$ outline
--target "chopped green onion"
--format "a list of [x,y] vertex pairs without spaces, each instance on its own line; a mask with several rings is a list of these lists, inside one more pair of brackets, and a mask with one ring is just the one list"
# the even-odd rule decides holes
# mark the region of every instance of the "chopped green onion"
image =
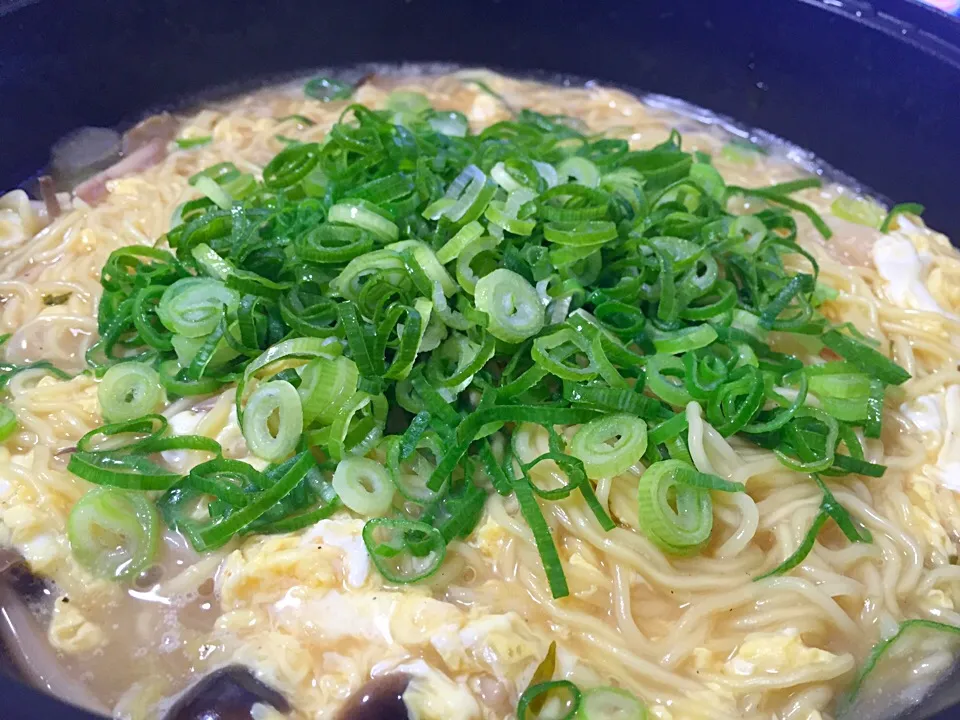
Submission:
[[431,109],[430,101],[421,92],[398,90],[390,93],[386,100],[386,108],[401,114],[410,114],[417,115]]
[[0,442],[4,441],[10,437],[18,427],[18,421],[15,413],[7,405],[0,405]]
[[[576,717],[581,703],[581,693],[575,684],[566,680],[557,680],[540,683],[527,688],[519,698],[517,713],[517,720],[535,720],[540,716],[530,710],[530,705],[536,701],[546,704],[551,697],[556,698],[561,705],[556,715],[550,715],[557,720],[571,720]],[[540,696],[547,696],[546,700]]]
[[885,383],[899,385],[907,381],[911,376],[907,371],[869,346],[843,334],[836,330],[830,330],[823,335],[821,339],[826,346],[856,366],[864,372],[877,378]]
[[907,214],[918,216],[922,215],[925,209],[924,206],[916,203],[904,203],[893,206],[883,220],[879,228],[882,233],[888,233],[892,226],[893,221],[898,215]]
[[388,246],[389,250],[403,254],[408,253],[416,265],[426,276],[431,283],[439,285],[445,296],[452,296],[460,289],[443,266],[442,262],[429,246],[421,242],[412,240],[405,240]]
[[309,426],[315,421],[328,426],[343,411],[356,392],[359,379],[359,374],[356,363],[345,357],[341,356],[333,359],[319,357],[311,361],[304,367],[301,377],[301,383],[297,389],[302,402],[304,426]]
[[159,536],[157,514],[150,500],[145,495],[104,487],[91,490],[81,497],[73,507],[68,518],[67,533],[74,557],[80,565],[97,576],[113,580],[130,579],[146,568],[153,560],[157,551]]
[[313,127],[316,123],[312,120],[304,115],[296,114],[292,114],[277,119],[277,124],[286,122],[293,121],[300,125],[307,127]]
[[589,354],[589,349],[583,337],[570,328],[563,328],[558,331],[545,336],[538,337],[533,343],[531,350],[531,358],[544,370],[562,379],[574,381],[583,380],[590,380],[598,376],[598,369],[592,362],[584,366],[578,363],[564,363],[565,359],[578,354]]
[[582,461],[589,478],[611,477],[619,475],[640,461],[647,447],[647,428],[644,420],[625,414],[616,414],[590,421],[579,428],[570,443],[570,452]]
[[659,398],[676,407],[683,407],[693,399],[683,384],[684,371],[684,364],[680,359],[669,355],[654,355],[648,359],[646,367],[646,374],[647,387]]
[[315,466],[315,461],[309,452],[304,452],[279,467],[287,469],[285,473],[275,478],[275,483],[267,489],[257,494],[246,504],[224,518],[214,522],[199,531],[188,533],[192,544],[198,552],[220,547],[252,523],[258,520],[289,495],[299,486],[311,468]]
[[391,242],[396,241],[399,235],[399,230],[396,224],[382,215],[373,204],[363,200],[358,199],[339,203],[331,207],[328,212],[328,222],[354,226],[366,230],[384,242]]
[[665,551],[672,554],[685,555],[698,552],[709,540],[713,525],[712,501],[708,491],[695,486],[682,483],[678,476],[683,471],[691,469],[687,463],[677,460],[665,460],[649,466],[641,477],[639,487],[639,514],[641,528],[650,539]]
[[524,477],[514,483],[514,491],[520,507],[521,513],[531,529],[553,597],[558,598],[567,597],[569,590],[558,552],[547,523],[540,508],[531,483]]
[[[496,191],[496,185],[490,182],[482,171],[474,165],[468,165],[460,175],[449,186],[443,199],[447,202],[441,212],[443,216],[454,222],[465,224],[478,219],[486,208]],[[425,212],[430,213],[430,207]]]
[[240,304],[239,294],[218,281],[204,278],[185,278],[170,285],[164,292],[157,307],[157,315],[165,327],[173,333],[193,338],[209,335],[219,324],[225,312],[235,312]]
[[279,461],[290,455],[296,447],[303,429],[303,414],[299,395],[296,389],[287,381],[273,381],[261,385],[252,393],[246,406],[242,421],[243,433],[248,446],[253,454],[261,458],[272,461]]
[[[542,683],[551,681],[555,672],[556,666],[556,654],[557,646],[555,641],[551,641],[544,659],[537,666],[528,684],[528,688],[533,687]],[[547,698],[547,694],[543,693],[528,703],[528,710],[538,714]]]
[[374,564],[388,583],[409,584],[428,578],[440,568],[446,555],[446,541],[437,529],[425,523],[399,519],[375,518],[366,522],[362,534],[362,538]]
[[673,355],[705,347],[713,343],[718,337],[716,330],[708,324],[690,326],[677,331],[666,331],[652,330],[651,337],[656,352]]
[[479,222],[474,221],[463,226],[435,255],[438,261],[444,264],[448,263],[456,259],[463,250],[483,234],[484,228]]
[[583,694],[578,712],[576,716],[577,720],[647,720],[648,714],[645,706],[631,693],[623,689],[612,687],[598,687],[587,691]]
[[197,136],[199,137],[187,138],[180,138],[175,141],[177,145],[180,149],[189,149],[206,145],[212,142],[212,136]]
[[472,241],[458,253],[456,265],[456,274],[457,282],[466,293],[475,294],[476,287],[480,279],[473,270],[472,263],[478,258],[487,258],[489,253],[497,247],[499,241],[491,236],[484,236]]
[[351,454],[362,455],[374,447],[382,436],[388,408],[386,398],[382,395],[372,395],[358,390],[334,419],[326,431],[326,450],[332,459],[339,460]]
[[487,314],[489,322],[488,331],[500,340],[513,343],[520,342],[538,333],[544,325],[545,312],[535,289],[520,275],[505,269],[497,269],[480,279],[476,284],[475,298],[477,309]]
[[208,177],[200,177],[196,183],[196,188],[215,204],[222,209],[229,210],[233,203],[233,201],[228,192],[215,181]]
[[756,580],[761,580],[770,577],[784,574],[801,564],[814,547],[818,534],[830,516],[822,509],[816,516],[809,530],[796,550],[778,566],[754,578]]
[[881,660],[899,640],[912,631],[924,629],[955,636],[960,637],[960,627],[927,619],[913,618],[901,622],[896,633],[876,644],[858,671],[853,683],[841,702],[841,708],[848,708],[854,703],[867,678],[873,673]]
[[855,198],[844,195],[837,198],[831,205],[831,213],[844,220],[876,229],[880,227],[884,220],[885,215],[883,209],[872,200],[865,198]]
[[[437,464],[419,452],[424,448],[436,458],[442,457],[442,446],[436,435],[430,434],[417,439],[416,445],[410,449],[408,454],[404,455],[403,437],[393,436],[385,439],[387,449],[385,462],[397,491],[408,500],[424,505],[438,499],[438,494],[425,486]],[[429,422],[430,416],[428,412],[419,414]],[[416,418],[408,430],[415,428]]]
[[598,187],[600,180],[600,173],[595,164],[582,157],[571,157],[559,164],[556,169],[560,182],[567,182],[570,178],[579,184],[589,187]]
[[[560,555],[541,505],[580,493],[602,532],[615,527],[590,481],[643,465],[638,506],[643,531],[668,554],[696,553],[712,533],[712,492],[743,492],[744,486],[694,469],[686,439],[688,403],[699,402],[707,421],[724,437],[738,435],[772,451],[785,467],[812,475],[823,493],[821,509],[851,542],[870,542],[870,533],[841,506],[819,475],[882,477],[885,467],[866,460],[861,437],[880,436],[887,387],[909,377],[850,324],[833,325],[820,308],[836,294],[820,282],[816,259],[798,244],[798,212],[829,237],[823,218],[791,194],[821,186],[813,177],[753,189],[728,185],[706,153],[684,151],[678,131],[657,147],[633,151],[625,140],[590,135],[579,121],[506,106],[513,118],[474,133],[465,115],[434,110],[424,95],[403,91],[390,95],[385,112],[351,103],[319,142],[292,140],[255,175],[227,161],[202,170],[187,181],[203,195],[180,206],[158,246],[126,246],[111,252],[102,270],[96,341],[85,355],[106,394],[115,378],[139,364],[150,377],[102,402],[107,419],[129,418],[83,436],[67,467],[79,478],[132,492],[161,492],[160,515],[200,552],[222,546],[238,534],[294,532],[347,506],[364,512],[375,489],[388,498],[380,511],[417,526],[372,523],[367,538],[375,566],[396,583],[424,577],[441,564],[445,544],[468,536],[480,521],[488,492],[513,495],[531,529],[553,596],[569,594]],[[180,398],[218,393],[236,382],[236,413],[252,452],[272,462],[263,472],[222,456],[220,445],[205,436],[175,436],[156,411],[164,391]],[[549,450],[517,467],[514,444],[518,425],[533,422],[547,429]],[[150,457],[169,449],[211,454],[185,476],[161,466]],[[318,76],[305,85],[307,95],[325,101],[349,97],[349,85]],[[0,390],[20,372],[37,371],[70,378],[44,360],[22,365],[0,364]],[[809,365],[770,346],[781,341],[811,356],[828,347],[846,360]],[[340,500],[335,486],[355,463],[371,463],[371,487],[348,483]],[[738,194],[764,199],[766,208],[743,217],[727,211],[727,199]],[[553,463],[567,479],[561,487],[535,485],[538,463]],[[566,451],[557,426],[581,425]],[[889,230],[893,216],[917,209],[898,205],[881,226]],[[311,126],[309,118],[292,116],[279,121]],[[526,715],[541,713],[540,701],[526,705]],[[860,212],[839,201],[834,212]],[[796,273],[790,255],[808,265]],[[365,457],[376,450],[384,466]]]
[[164,401],[164,393],[158,373],[147,365],[135,362],[124,362],[113,366],[107,370],[98,388],[98,398],[103,416],[110,422],[119,422],[135,419],[154,412]]
[[333,478],[333,486],[344,505],[358,514],[369,517],[384,516],[392,505],[394,494],[394,485],[387,469],[379,463],[368,458],[353,456],[345,458],[338,463]]
[[446,112],[438,111],[429,116],[427,121],[431,128],[440,134],[452,137],[466,137],[469,127],[466,116],[459,112],[454,111]]

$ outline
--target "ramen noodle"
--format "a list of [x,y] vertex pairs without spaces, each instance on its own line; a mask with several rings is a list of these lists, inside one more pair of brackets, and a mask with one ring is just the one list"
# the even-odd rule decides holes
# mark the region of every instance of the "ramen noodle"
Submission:
[[[448,543],[438,572],[417,583],[397,584],[382,575],[363,538],[364,516],[345,508],[291,533],[238,535],[219,547],[197,553],[183,534],[166,528],[151,566],[123,583],[99,576],[73,552],[67,530],[72,508],[95,486],[66,469],[82,438],[105,422],[98,397],[99,375],[87,369],[86,355],[98,340],[101,272],[113,251],[128,246],[167,248],[166,233],[207,184],[189,181],[206,168],[226,163],[257,178],[283,148],[324,142],[350,102],[383,109],[399,91],[421,93],[437,110],[462,112],[475,134],[526,109],[575,119],[583,133],[626,141],[631,150],[654,148],[681,134],[683,150],[719,171],[728,187],[763,188],[811,177],[813,166],[804,153],[776,144],[761,148],[714,119],[667,101],[594,85],[562,87],[506,78],[481,70],[434,76],[376,76],[359,85],[350,100],[305,97],[301,84],[268,88],[185,115],[158,163],[106,178],[99,194],[60,194],[58,218],[17,189],[0,198],[0,327],[11,366],[46,361],[63,371],[63,378],[40,367],[13,374],[5,390],[18,427],[0,447],[0,538],[51,584],[23,616],[20,631],[47,637],[29,652],[45,683],[74,700],[124,719],[163,718],[183,690],[221,666],[243,665],[290,702],[289,717],[330,718],[373,677],[406,673],[403,701],[411,719],[512,718],[537,669],[582,690],[615,686],[642,702],[652,718],[680,720],[736,718],[833,719],[874,647],[912,618],[960,626],[960,569],[956,566],[960,512],[960,254],[912,212],[894,216],[885,233],[877,229],[886,210],[829,179],[789,195],[818,213],[833,234],[826,240],[805,214],[796,212],[796,243],[818,263],[819,310],[832,325],[850,324],[911,376],[887,388],[879,438],[856,431],[867,465],[887,467],[880,478],[855,473],[823,477],[834,498],[870,542],[851,542],[824,512],[822,487],[741,433],[726,435],[711,424],[706,404],[691,400],[676,408],[690,460],[699,474],[745,485],[745,492],[710,491],[713,518],[709,541],[695,554],[665,551],[637,517],[638,492],[649,458],[631,462],[611,476],[589,474],[597,504],[615,523],[606,531],[583,493],[539,504],[570,592],[558,599],[517,495],[489,492],[475,528]],[[168,399],[161,409],[172,434],[215,439],[224,455],[263,471],[270,463],[250,450],[238,410],[236,381],[206,394]],[[889,663],[912,662],[909,682],[890,690],[892,679],[909,676],[877,666],[873,685],[884,685],[882,707],[897,709],[916,699],[952,661],[955,642],[949,633],[905,633],[888,655]],[[581,423],[550,426],[521,421],[490,436],[490,449],[502,461],[508,446],[536,483],[564,483],[561,466],[533,460],[573,440]],[[154,455],[156,464],[181,476],[211,456],[200,449],[176,448]],[[763,197],[742,193],[729,198],[729,212],[749,216],[776,205]],[[791,557],[823,514],[821,529],[808,553],[791,569],[756,580]],[[811,354],[793,335],[773,331],[767,342],[782,353]],[[794,252],[784,256],[787,271],[809,273],[809,259]],[[279,717],[281,709],[264,700],[253,705],[252,718]],[[556,692],[538,709],[542,717],[563,715]],[[386,462],[386,447],[378,443],[364,453],[377,464]],[[826,351],[815,362],[838,359]]]

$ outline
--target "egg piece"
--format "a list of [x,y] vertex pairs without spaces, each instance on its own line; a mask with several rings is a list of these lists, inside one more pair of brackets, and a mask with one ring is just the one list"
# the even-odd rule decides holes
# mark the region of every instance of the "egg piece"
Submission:
[[547,652],[548,644],[544,638],[535,636],[518,614],[511,612],[506,614],[488,615],[468,622],[459,633],[460,642],[477,665],[488,670],[502,682],[515,683],[518,687],[523,686],[537,665]]
[[274,603],[281,599],[289,589],[299,586],[324,590],[342,587],[341,551],[333,546],[305,545],[298,536],[265,536],[249,541],[241,548],[228,555],[217,578],[218,589],[224,610]]
[[938,314],[954,319],[958,317],[941,306],[928,289],[927,281],[933,257],[925,246],[928,244],[922,234],[921,229],[901,216],[898,229],[882,235],[877,239],[872,248],[872,257],[878,272],[885,282],[884,292],[890,302],[906,309],[919,310]]
[[909,507],[911,527],[918,536],[925,540],[931,550],[944,559],[954,556],[958,550],[949,529],[945,525],[946,514],[942,500],[938,495],[942,488],[960,493],[960,406],[960,385],[951,385],[935,393],[922,395],[900,406],[900,413],[921,433],[930,462],[912,472],[907,489],[912,502]]
[[422,660],[397,666],[396,671],[408,673],[412,678],[403,696],[411,720],[476,720],[481,717],[479,704],[470,692],[464,687],[430,666]]
[[0,250],[10,250],[19,246],[29,239],[42,228],[43,224],[38,213],[34,208],[26,192],[22,190],[14,190],[0,196]]
[[315,644],[328,644],[349,639],[391,645],[393,640],[390,631],[390,620],[397,601],[395,593],[367,593],[331,591],[319,595],[301,587],[294,587],[271,608],[272,619],[278,627],[290,630],[292,634],[304,635]]
[[488,515],[476,529],[470,537],[471,544],[475,545],[485,557],[494,558],[501,554],[503,547],[510,538],[510,533],[491,517]]
[[939,443],[945,420],[943,410],[943,394],[941,392],[934,394],[927,394],[918,396],[908,403],[901,404],[900,413],[922,433],[933,435]]
[[243,460],[257,469],[262,471],[268,463],[264,460],[252,454],[248,448],[240,426],[235,403],[230,397],[230,407],[226,422],[215,438],[223,449],[225,457]]
[[934,615],[941,610],[955,610],[955,605],[953,599],[943,591],[937,588],[933,588],[927,592],[925,596],[920,600],[920,604]]
[[341,572],[349,586],[361,587],[369,576],[370,570],[370,557],[362,538],[363,521],[354,519],[324,519],[312,526],[303,536],[302,544],[337,549],[341,554]]
[[437,635],[446,632],[455,631],[461,627],[464,621],[464,615],[462,611],[450,604],[423,595],[404,593],[398,593],[390,621],[390,632],[395,642],[407,647],[416,647],[429,646]]
[[[168,418],[170,435],[189,435],[194,434],[204,417],[205,413],[187,409],[175,414]],[[174,469],[179,472],[184,473],[190,469],[188,464],[192,453],[186,450],[167,450],[161,452],[161,457]]]
[[69,553],[69,544],[63,533],[62,525],[59,520],[30,502],[28,497],[29,493],[18,493],[0,513],[0,519],[9,532],[12,543],[22,554],[32,570],[39,573],[49,575],[55,572]]
[[837,655],[823,649],[806,646],[796,629],[788,629],[777,633],[765,632],[748,634],[735,653],[723,666],[723,671],[726,675],[737,676],[755,676],[765,674],[778,674],[812,665],[829,663],[837,659]]
[[47,634],[50,643],[58,651],[67,654],[73,654],[89,652],[102,647],[106,642],[106,638],[100,626],[88,620],[78,608],[76,603],[70,603],[66,597],[60,597],[55,602]]
[[941,483],[955,492],[960,492],[960,385],[952,385],[945,390],[944,406],[945,426],[943,441],[937,460],[937,474]]

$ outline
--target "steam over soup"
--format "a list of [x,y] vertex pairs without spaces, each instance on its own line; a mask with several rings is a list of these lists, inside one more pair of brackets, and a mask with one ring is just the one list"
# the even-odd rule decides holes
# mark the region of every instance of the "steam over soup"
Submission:
[[464,720],[503,718],[673,719],[881,717],[909,706],[951,665],[958,641],[960,486],[960,258],[947,239],[924,225],[918,205],[887,207],[813,174],[806,155],[780,146],[761,147],[668,103],[597,86],[558,87],[465,70],[451,75],[375,75],[355,86],[321,77],[204,107],[194,115],[153,117],[125,136],[86,128],[59,144],[41,202],[16,189],[0,198],[0,319],[6,363],[0,369],[0,532],[18,576],[4,570],[3,599],[23,657],[36,678],[70,699],[124,719],[209,717]]

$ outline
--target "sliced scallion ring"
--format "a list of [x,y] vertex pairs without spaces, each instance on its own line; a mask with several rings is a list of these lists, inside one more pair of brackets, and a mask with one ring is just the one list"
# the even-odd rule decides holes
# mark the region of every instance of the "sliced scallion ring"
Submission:
[[446,543],[442,534],[429,524],[400,519],[374,518],[365,524],[361,535],[374,564],[388,582],[400,584],[408,584],[428,578],[440,568],[446,555]]
[[383,212],[372,203],[359,199],[354,200],[347,200],[332,206],[328,212],[328,222],[354,226],[371,233],[383,242],[395,242],[399,236],[399,230],[396,224],[384,216]]
[[240,295],[219,281],[205,278],[186,278],[171,284],[163,294],[157,307],[157,315],[165,327],[174,333],[192,338],[206,336],[215,330],[221,319],[225,308],[229,312],[236,312],[240,302]]
[[112,488],[101,487],[91,490],[78,500],[70,512],[67,528],[68,537],[73,554],[78,563],[97,576],[113,580],[129,579],[135,576],[152,562],[158,546],[159,532],[157,513],[151,501],[144,495]]
[[124,362],[113,366],[107,370],[98,388],[98,398],[103,416],[110,422],[121,422],[138,418],[153,413],[164,403],[164,393],[159,374],[150,366],[136,362]]
[[282,460],[292,454],[303,430],[303,413],[299,393],[289,382],[278,380],[262,384],[252,393],[246,406],[242,424],[244,437],[251,452],[258,457],[274,462]]
[[570,452],[582,461],[589,478],[613,477],[621,474],[639,461],[647,449],[647,427],[644,421],[631,415],[623,414],[614,414],[590,421],[579,428],[570,443]]
[[519,698],[517,713],[517,720],[536,720],[541,716],[531,711],[531,705],[537,702],[543,704],[556,702],[556,715],[550,715],[558,720],[571,720],[576,717],[582,700],[582,694],[575,684],[567,680],[554,680],[537,684],[527,688]]
[[647,720],[648,715],[645,705],[631,693],[623,689],[611,687],[598,687],[585,692],[582,697],[576,720]]
[[664,460],[651,465],[641,476],[639,486],[639,517],[642,530],[656,544],[668,553],[680,555],[695,554],[706,544],[710,537],[713,525],[712,500],[708,490],[680,483],[677,477],[678,471],[691,469],[690,465],[680,460]]
[[339,415],[356,392],[360,374],[354,361],[341,356],[333,359],[321,357],[314,359],[304,367],[301,377],[301,383],[297,389],[302,401],[304,426],[308,426],[315,421],[328,425]]
[[477,309],[488,315],[488,331],[499,339],[513,343],[520,342],[538,333],[544,325],[545,310],[535,289],[521,276],[509,270],[497,269],[477,281],[475,296]]
[[395,489],[388,471],[385,467],[376,461],[365,457],[354,456],[345,458],[338,463],[333,476],[333,488],[346,507],[363,516],[374,517],[385,515],[392,505]]

